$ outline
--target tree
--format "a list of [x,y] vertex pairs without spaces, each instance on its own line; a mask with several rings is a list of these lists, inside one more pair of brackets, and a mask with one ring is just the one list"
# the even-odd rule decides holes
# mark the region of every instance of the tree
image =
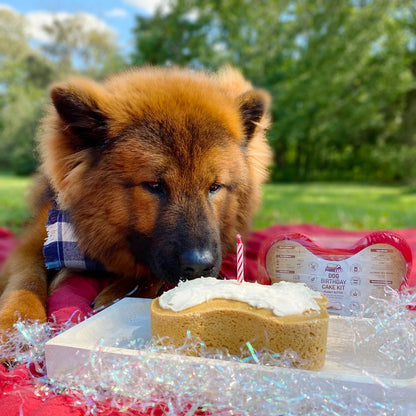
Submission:
[[0,113],[0,122],[2,126],[1,132],[0,149],[0,165],[9,168],[15,173],[25,175],[33,172],[37,165],[37,159],[35,151],[35,140],[38,121],[42,115],[44,106],[46,102],[46,96],[44,90],[28,84],[24,85],[16,85],[10,88],[8,93],[7,102],[3,107]]
[[29,46],[29,39],[25,30],[25,22],[24,18],[11,10],[6,8],[0,8],[0,165],[4,169],[11,169],[17,173],[26,174],[32,172],[36,165],[34,150],[34,140],[36,126],[46,99],[46,86],[54,77],[55,71],[51,63],[47,61],[35,50]]
[[0,7],[0,165],[2,169],[9,169],[21,174],[27,174],[35,169],[37,162],[34,152],[36,129],[47,100],[47,88],[50,83],[69,74],[81,73],[96,78],[100,78],[126,65],[118,50],[112,35],[108,30],[91,29],[87,24],[85,15],[69,15],[62,19],[55,18],[44,28],[49,40],[39,43],[30,38],[27,31],[25,18],[9,9]]
[[214,66],[220,53],[210,46],[210,33],[212,22],[212,17],[204,14],[199,6],[194,7],[195,0],[178,0],[171,3],[172,7],[168,13],[159,6],[152,17],[142,16],[136,16],[136,24],[133,30],[135,35],[136,47],[132,57],[132,63],[136,65],[148,64],[159,65],[167,65],[171,64],[188,65],[196,67],[207,66]]
[[[169,11],[159,11],[154,17],[138,18],[135,31],[137,50],[135,57],[141,62],[186,64],[214,69],[225,62],[235,65],[256,85],[268,89],[274,97],[273,110],[274,124],[269,136],[275,151],[274,178],[282,180],[345,179],[399,180],[416,173],[413,163],[415,152],[409,144],[403,152],[406,141],[400,134],[406,94],[414,81],[409,66],[409,57],[415,37],[408,28],[414,21],[414,6],[411,0],[367,0],[335,2],[323,0],[260,0],[254,4],[247,0],[177,0],[171,2]],[[191,43],[192,33],[200,34]],[[409,169],[404,173],[403,166]],[[170,46],[173,39],[175,47]]]
[[118,52],[114,34],[109,30],[105,28],[99,28],[89,25],[90,16],[83,13],[79,13],[58,18],[58,16],[54,17],[50,24],[45,24],[43,28],[49,40],[41,43],[40,47],[46,57],[56,64],[58,72],[61,77],[74,72],[81,72],[87,75],[97,78],[107,75],[109,70],[120,69],[125,63],[120,53]]

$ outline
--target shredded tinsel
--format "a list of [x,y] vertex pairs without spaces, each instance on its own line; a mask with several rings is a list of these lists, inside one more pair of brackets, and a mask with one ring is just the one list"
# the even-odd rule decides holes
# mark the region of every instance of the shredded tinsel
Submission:
[[[73,399],[73,405],[82,407],[86,414],[95,415],[110,407],[126,415],[137,414],[192,415],[344,415],[416,415],[416,313],[408,306],[415,304],[415,294],[389,290],[391,296],[381,299],[372,299],[370,305],[350,320],[354,336],[350,366],[361,369],[363,376],[370,377],[371,385],[327,378],[322,372],[304,371],[289,368],[300,360],[292,350],[279,355],[267,350],[255,351],[249,342],[243,346],[243,358],[239,359],[222,351],[206,348],[202,342],[189,335],[182,348],[174,349],[164,339],[146,343],[140,339],[132,340],[130,347],[144,352],[131,357],[103,354],[103,343],[98,344],[85,364],[71,371],[64,379],[54,380],[47,377],[45,366],[45,342],[73,325],[69,322],[65,325],[19,321],[8,335],[10,341],[0,350],[0,360],[15,357],[11,366],[26,365],[30,370],[33,386],[38,395],[45,398],[59,394],[69,394]],[[197,351],[203,357],[191,365],[184,365],[190,351]],[[394,385],[385,381],[387,374],[398,383]]]

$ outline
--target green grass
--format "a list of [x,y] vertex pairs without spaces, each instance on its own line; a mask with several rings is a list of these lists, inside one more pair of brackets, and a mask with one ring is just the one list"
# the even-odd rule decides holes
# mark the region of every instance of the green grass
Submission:
[[21,177],[0,173],[0,226],[7,228],[20,235],[24,226],[30,218],[26,195],[32,178],[26,177]]
[[288,224],[311,223],[350,230],[403,228],[416,226],[416,192],[407,186],[378,186],[354,184],[328,183],[313,183],[311,184],[266,184],[263,189],[263,203],[262,208],[254,223],[255,228],[263,228],[275,223]]
[[[416,226],[416,190],[403,186],[377,186],[353,184],[311,183],[313,184],[266,184],[263,189],[263,202],[262,207],[254,222],[254,227],[258,229],[267,227],[273,224],[286,224],[311,223],[326,226],[351,230],[370,229],[388,229],[412,227]],[[24,225],[30,218],[25,196],[31,181],[31,178],[24,178],[6,174],[0,174],[0,226],[8,228],[20,235]]]

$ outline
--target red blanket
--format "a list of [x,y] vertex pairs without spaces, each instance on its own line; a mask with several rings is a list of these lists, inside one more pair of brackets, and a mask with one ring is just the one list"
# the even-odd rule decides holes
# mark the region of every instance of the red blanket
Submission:
[[[38,373],[33,375],[31,366],[20,365],[9,371],[0,365],[0,415],[50,416],[85,415],[85,407],[73,393],[56,393],[40,394],[39,383],[43,383]],[[58,322],[65,322],[71,319],[77,322],[93,313],[90,304],[103,287],[104,282],[92,277],[88,278],[74,275],[58,288],[48,300],[48,314]],[[365,231],[353,232],[307,224],[305,225],[277,225],[265,230],[252,233],[245,243],[246,260],[245,265],[245,276],[247,280],[255,281],[257,274],[257,255],[262,242],[270,236],[295,232],[316,237],[336,237],[340,239],[354,237],[359,238],[369,233]],[[0,266],[17,242],[13,235],[5,230],[0,230]],[[414,256],[416,252],[416,228],[409,229],[395,230],[395,232],[405,239],[411,248]],[[227,277],[235,278],[235,255],[229,255],[223,262],[221,271]],[[114,403],[108,403],[96,410],[101,414],[115,416],[127,413],[118,410]],[[155,415],[164,414],[163,407],[159,406],[147,413],[140,410],[130,409],[129,414],[136,415],[151,414]],[[416,267],[410,272],[409,281],[416,284]],[[189,409],[183,409],[183,414],[187,413]],[[204,414],[200,412],[191,414]]]

